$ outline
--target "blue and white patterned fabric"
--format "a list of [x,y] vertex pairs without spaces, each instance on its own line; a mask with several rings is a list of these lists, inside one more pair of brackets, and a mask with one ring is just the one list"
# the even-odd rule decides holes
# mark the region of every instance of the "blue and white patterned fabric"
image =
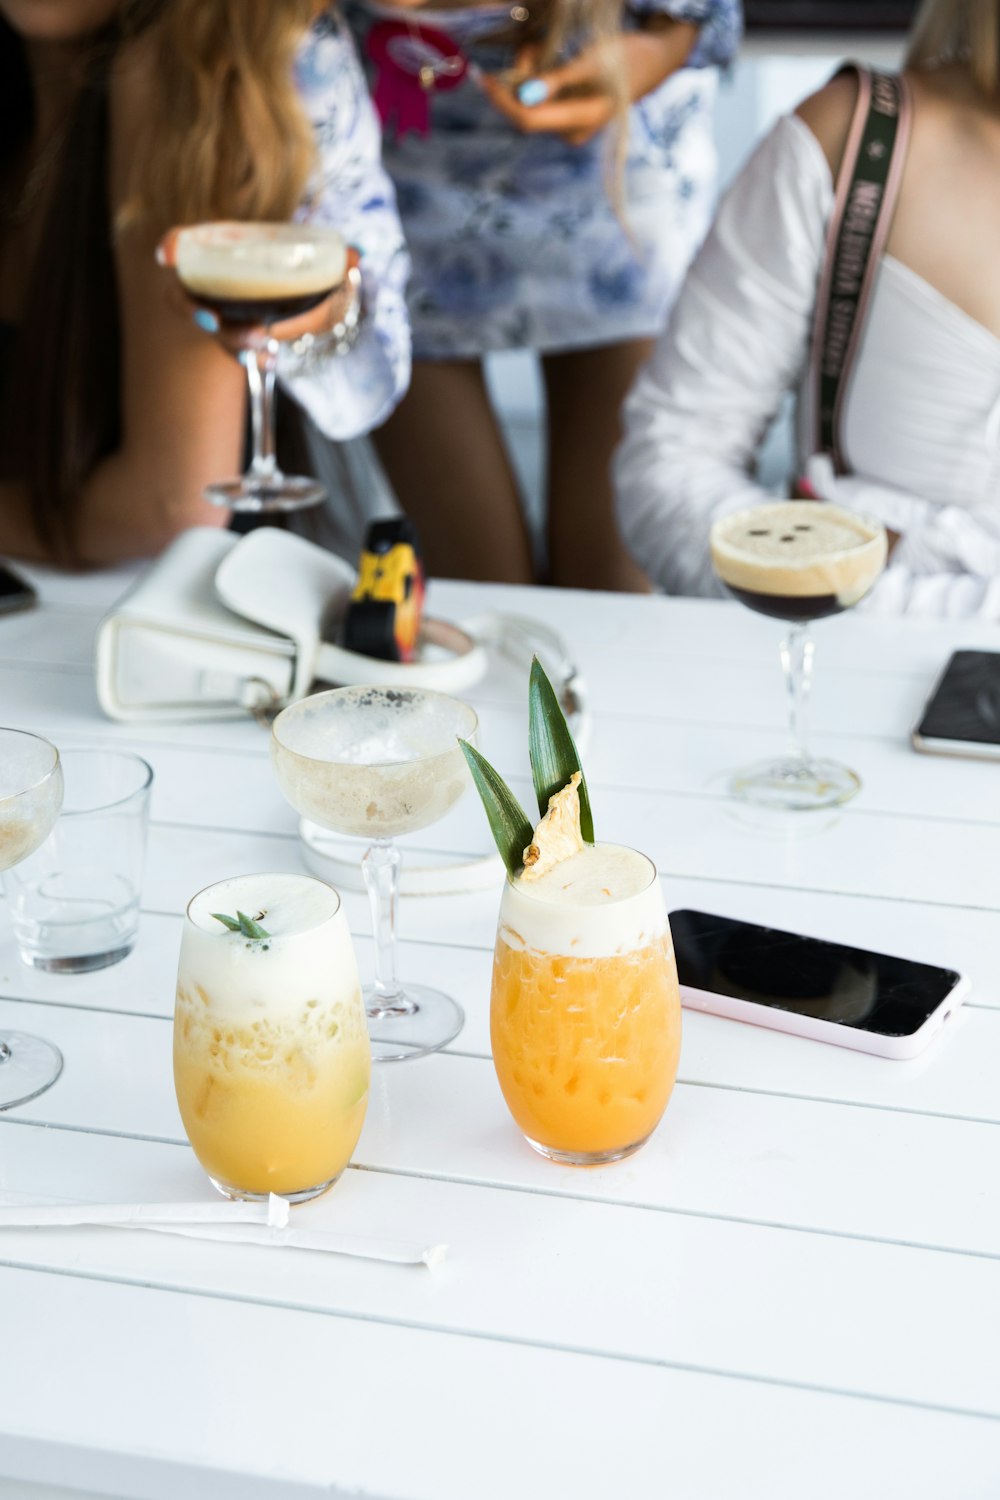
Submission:
[[[499,115],[474,80],[475,67],[456,85],[429,93],[429,133],[385,134],[382,157],[392,178],[414,268],[408,298],[416,359],[472,358],[488,351],[519,347],[555,351],[654,336],[659,332],[694,251],[706,232],[714,205],[715,155],[711,120],[719,67],[732,58],[742,32],[740,0],[638,0],[631,13],[656,12],[700,23],[701,31],[690,64],[630,109],[620,211],[616,213],[607,189],[614,178],[607,133],[584,147],[572,147],[554,134],[524,135]],[[474,65],[491,72],[511,66],[514,51],[482,37],[509,19],[509,8],[407,12],[380,8],[371,0],[348,0],[347,17],[367,64],[373,24],[406,17],[445,33]]]
[[302,44],[296,63],[296,84],[317,138],[318,169],[299,217],[336,227],[359,252],[366,312],[358,340],[350,351],[303,370],[290,349],[283,347],[279,359],[280,380],[328,436],[341,441],[369,432],[387,417],[407,389],[410,370],[410,339],[405,297],[409,266],[391,182],[380,162],[381,131],[350,34],[334,12],[323,12]]

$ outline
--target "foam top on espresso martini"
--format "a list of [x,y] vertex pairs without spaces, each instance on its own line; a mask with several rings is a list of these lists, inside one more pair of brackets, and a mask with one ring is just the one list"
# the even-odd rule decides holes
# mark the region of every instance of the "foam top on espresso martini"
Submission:
[[177,273],[187,289],[198,298],[242,301],[324,296],[343,280],[347,264],[346,245],[337,231],[321,226],[223,221],[190,227],[180,233],[177,248]]
[[842,608],[850,607],[869,591],[885,564],[887,545],[883,526],[835,505],[810,501],[787,501],[759,505],[723,518],[714,524],[709,538],[713,565],[721,581],[735,591],[794,599],[830,597]]

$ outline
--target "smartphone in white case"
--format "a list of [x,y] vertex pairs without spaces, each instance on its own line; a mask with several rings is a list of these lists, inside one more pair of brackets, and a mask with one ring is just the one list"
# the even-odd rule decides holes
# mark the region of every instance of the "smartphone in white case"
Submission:
[[959,650],[952,655],[931,693],[920,720],[911,735],[914,748],[924,752],[995,760],[1000,759],[1000,652],[977,650]]
[[680,910],[669,914],[683,1002],[688,1007],[889,1058],[911,1058],[923,1050],[966,996],[969,982],[954,970],[861,949],[700,911]]

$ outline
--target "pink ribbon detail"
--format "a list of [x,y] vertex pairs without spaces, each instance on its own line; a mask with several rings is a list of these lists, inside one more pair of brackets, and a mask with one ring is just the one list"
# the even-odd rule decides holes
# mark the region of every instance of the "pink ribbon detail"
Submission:
[[398,139],[410,131],[426,137],[430,128],[429,96],[433,93],[457,87],[467,72],[467,62],[456,44],[445,32],[421,23],[383,20],[372,27],[367,40],[367,50],[377,70],[373,91],[374,104],[385,129]]

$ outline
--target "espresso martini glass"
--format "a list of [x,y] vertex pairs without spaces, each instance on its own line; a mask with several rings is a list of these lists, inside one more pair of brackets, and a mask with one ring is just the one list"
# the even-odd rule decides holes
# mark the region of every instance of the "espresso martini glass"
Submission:
[[862,785],[856,772],[835,761],[812,757],[807,746],[807,706],[811,683],[814,646],[809,627],[813,621],[843,612],[861,600],[874,585],[886,564],[887,540],[883,525],[832,504],[809,501],[786,501],[750,507],[718,520],[711,529],[710,546],[714,570],[731,594],[753,610],[787,622],[790,628],[779,649],[788,691],[792,753],[778,759],[757,763],[734,773],[729,788],[739,799],[761,806],[789,810],[823,809],[848,801]]
[[281,791],[300,815],[328,829],[370,841],[361,866],[370,901],[375,949],[375,980],[364,992],[373,1060],[404,1060],[436,1051],[454,1038],[464,1023],[463,1010],[451,996],[431,987],[399,982],[395,968],[395,918],[401,857],[394,838],[429,826],[444,816],[468,788],[469,777],[459,739],[473,740],[479,723],[472,708],[439,692],[421,689],[357,686],[326,691],[303,699],[282,710],[272,725],[271,754]]
[[[6,728],[0,729],[0,872],[11,869],[41,846],[56,822],[63,800],[63,775],[58,750],[45,739],[27,732]],[[63,1067],[62,1055],[52,1043],[27,1033],[0,1029],[0,1111],[25,1102],[44,1092],[58,1077]]]
[[312,478],[284,475],[278,467],[275,449],[274,393],[279,344],[268,331],[274,323],[304,314],[326,299],[342,282],[347,270],[347,251],[342,237],[332,229],[309,225],[218,221],[181,230],[176,247],[176,273],[190,297],[212,310],[223,325],[261,328],[265,331],[240,355],[249,383],[253,443],[250,465],[244,476],[207,485],[205,495],[215,503],[241,512],[286,512],[314,505],[326,499],[326,490]]

